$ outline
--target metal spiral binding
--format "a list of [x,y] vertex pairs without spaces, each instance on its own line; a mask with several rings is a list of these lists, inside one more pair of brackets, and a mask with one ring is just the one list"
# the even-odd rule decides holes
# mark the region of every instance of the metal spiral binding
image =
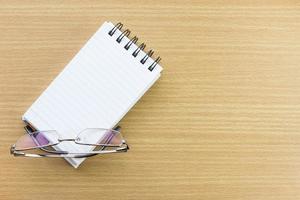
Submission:
[[112,36],[118,28],[120,31],[123,26],[123,24],[122,23],[118,23],[113,27],[114,28],[109,31],[109,35]]
[[162,59],[159,57],[157,57],[155,61],[149,66],[148,70],[153,71],[153,70],[160,61]]
[[[122,30],[123,25],[122,23],[118,23],[107,33],[111,36],[113,36],[117,30],[123,31]],[[130,33],[131,33],[129,29],[127,29],[121,33],[117,38],[116,40],[118,43],[122,43],[121,42],[124,37],[129,37]],[[124,45],[125,50],[129,50],[132,45],[137,43],[138,39],[135,35],[134,37],[129,40],[125,46]],[[134,51],[132,54],[132,56],[136,57],[139,53],[139,52],[144,50],[146,46],[144,43],[141,43]],[[154,52],[153,50],[149,50],[147,54],[140,60],[140,63],[145,64],[149,57],[153,57],[151,56],[155,53]],[[158,56],[155,60],[148,68],[149,71],[153,71],[153,70],[157,65],[160,62],[161,58],[159,57]]]
[[137,56],[139,52],[144,50],[146,46],[143,42],[142,44],[140,44],[136,50],[131,54],[135,57]]
[[148,58],[152,56],[154,52],[153,50],[149,50],[148,52],[143,58],[140,62],[143,64],[145,64],[145,62],[146,62]]
[[138,39],[135,35],[124,47],[126,50],[130,50],[129,49],[132,44],[137,44],[135,43],[139,40]]
[[122,32],[122,33],[116,40],[119,44],[126,35],[127,38],[130,34],[130,30],[126,29],[126,30]]

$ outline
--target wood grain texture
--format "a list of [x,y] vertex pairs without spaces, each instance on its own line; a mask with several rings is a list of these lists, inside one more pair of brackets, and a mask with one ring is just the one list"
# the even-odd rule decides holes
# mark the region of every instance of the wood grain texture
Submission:
[[[270,1],[251,0],[175,1],[68,1],[57,0],[49,1],[30,1],[0,0],[0,191],[0,199],[128,199],[132,200],[151,199],[256,199],[300,199],[300,20],[300,5],[298,0]],[[9,154],[9,148],[23,132],[21,116],[25,111],[105,20],[116,22],[120,21],[150,47],[154,48],[163,59],[162,64],[164,68],[163,76],[122,121],[123,133],[132,147],[127,154],[109,155],[90,158],[78,169],[74,169],[61,159],[35,159],[15,158]]]

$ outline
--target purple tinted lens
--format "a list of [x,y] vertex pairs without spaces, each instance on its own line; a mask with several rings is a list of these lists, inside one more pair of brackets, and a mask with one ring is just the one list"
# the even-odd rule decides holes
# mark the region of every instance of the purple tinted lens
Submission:
[[33,139],[36,144],[36,145],[40,146],[44,146],[49,144],[50,143],[48,139],[44,136],[43,132],[36,132],[38,133],[34,133],[32,136]]
[[102,144],[117,145],[121,145],[122,141],[122,137],[120,133],[118,132],[112,131],[114,130],[110,130],[108,131],[107,131],[105,135],[103,137],[98,143],[98,144]]
[[83,131],[79,134],[78,138],[79,139],[75,142],[81,144],[100,145],[104,145],[109,146],[109,145],[114,146],[118,146],[122,145],[123,140],[122,136],[120,132],[114,130],[104,129],[98,129],[94,128],[96,129],[87,129]]
[[[43,132],[37,132],[30,134],[26,134],[19,138],[16,143],[14,147],[18,150],[26,149],[37,148],[50,145],[56,143],[57,143],[57,138],[58,138],[55,132],[53,131],[47,131]],[[53,141],[50,141],[46,138],[53,139]]]
[[111,131],[108,131],[98,143],[101,144],[108,144],[110,142],[114,135],[113,134]]

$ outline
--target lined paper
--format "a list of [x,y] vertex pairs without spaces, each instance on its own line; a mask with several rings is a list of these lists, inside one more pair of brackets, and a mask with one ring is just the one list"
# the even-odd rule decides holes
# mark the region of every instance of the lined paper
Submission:
[[[124,47],[130,39],[125,36],[120,44],[116,40],[122,32],[118,29],[112,37],[107,33],[115,26],[109,22],[105,22],[70,62],[26,112],[23,116],[23,120],[26,120],[38,130],[55,130],[64,138],[75,138],[81,130],[88,128],[113,128],[153,84],[160,76],[162,68],[159,64],[152,72],[147,69],[154,62],[152,58],[148,59],[144,65],[139,61],[145,56],[145,52],[141,51],[137,57],[132,56],[133,51],[138,47],[134,44],[127,51]],[[64,142],[54,147],[58,150],[64,150],[72,152],[88,151],[91,147],[77,144],[70,142]],[[84,161],[84,158],[65,158],[69,163],[76,168]]]

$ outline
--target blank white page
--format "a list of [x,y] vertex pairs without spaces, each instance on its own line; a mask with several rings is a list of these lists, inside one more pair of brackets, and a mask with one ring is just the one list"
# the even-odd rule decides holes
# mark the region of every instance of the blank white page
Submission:
[[[113,128],[142,96],[154,83],[159,78],[162,68],[158,64],[152,72],[147,68],[155,61],[150,57],[144,65],[139,61],[145,56],[145,52],[140,52],[137,57],[132,56],[133,51],[138,47],[134,44],[127,51],[124,47],[130,39],[125,36],[120,44],[116,40],[122,32],[118,29],[112,37],[107,33],[115,26],[109,22],[105,22],[100,28],[88,41],[84,46],[57,77],[52,82],[48,87],[26,112],[23,116],[23,120],[27,121],[38,130],[55,130],[64,138],[75,138],[81,130],[88,128]],[[78,145],[72,142],[64,142],[54,147],[58,150],[64,150],[74,152],[91,149],[91,147],[82,145]],[[84,161],[84,157],[79,159],[67,158],[66,160],[76,168]]]

